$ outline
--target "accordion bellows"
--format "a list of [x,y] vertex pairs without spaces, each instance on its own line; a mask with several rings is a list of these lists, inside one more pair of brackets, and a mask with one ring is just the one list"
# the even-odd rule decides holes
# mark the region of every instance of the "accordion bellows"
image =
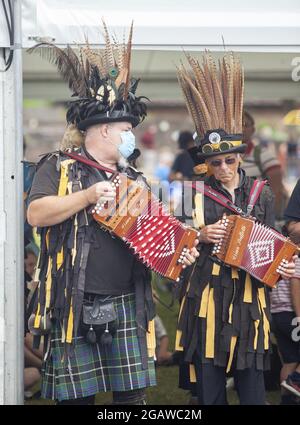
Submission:
[[287,238],[275,230],[253,219],[243,217],[236,215],[224,216],[222,220],[226,227],[226,235],[219,243],[214,245],[212,253],[217,256],[220,260],[229,265],[245,270],[252,276],[269,286],[274,287],[281,276],[276,270],[284,263],[290,262],[294,254],[298,251],[298,247]]
[[111,183],[116,189],[116,199],[102,204],[102,205],[97,204],[92,212],[95,220],[105,229],[110,231],[125,241],[134,251],[143,263],[156,272],[174,281],[178,281],[182,270],[184,252],[192,248],[198,235],[197,231],[184,225],[173,216],[167,213],[165,207],[150,191],[143,179],[133,180],[122,174],[114,174],[110,179]]

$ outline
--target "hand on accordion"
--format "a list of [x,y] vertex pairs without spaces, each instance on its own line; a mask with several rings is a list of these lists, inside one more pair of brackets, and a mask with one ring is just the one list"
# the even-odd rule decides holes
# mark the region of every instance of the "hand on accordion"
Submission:
[[294,255],[292,261],[288,263],[286,261],[281,263],[281,264],[277,270],[277,271],[282,277],[282,278],[287,280],[291,278],[292,278],[295,273],[295,262],[298,257],[297,255]]
[[194,247],[190,250],[185,252],[183,260],[183,268],[187,268],[186,267],[191,265],[195,262],[197,257],[199,257],[199,253],[196,248],[197,244],[198,246],[199,241],[200,240],[196,239],[194,245]]
[[220,219],[219,221],[213,224],[205,226],[201,229],[199,241],[202,243],[208,244],[213,243],[217,243],[225,236],[226,232],[226,227],[222,224]]
[[106,201],[110,201],[116,198],[116,189],[112,186],[110,182],[106,181],[102,181],[104,182],[99,182],[91,186],[85,191],[89,204],[105,203]]

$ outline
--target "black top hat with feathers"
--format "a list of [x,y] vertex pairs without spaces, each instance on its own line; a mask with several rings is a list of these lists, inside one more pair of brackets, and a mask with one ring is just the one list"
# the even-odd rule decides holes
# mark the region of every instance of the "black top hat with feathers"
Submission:
[[69,124],[75,124],[79,130],[85,130],[94,124],[125,121],[132,123],[133,127],[137,126],[146,116],[146,104],[142,99],[148,99],[143,96],[135,96],[139,80],[130,77],[130,66],[133,25],[132,23],[127,43],[119,44],[115,39],[111,40],[108,30],[103,20],[105,47],[102,51],[92,50],[87,39],[85,47],[80,47],[78,55],[69,45],[64,50],[51,43],[41,43],[28,50],[31,53],[37,51],[44,57],[57,66],[59,72],[70,88],[75,99],[69,103],[66,117]]
[[217,155],[229,153],[244,153],[248,146],[242,142],[242,117],[244,86],[244,72],[239,58],[230,52],[224,55],[220,60],[218,65],[207,50],[202,57],[202,64],[188,53],[185,54],[191,69],[187,70],[183,63],[178,70],[178,79],[183,92],[186,105],[191,117],[194,122],[196,130],[195,147],[191,148],[189,151],[196,165],[202,164],[208,158]]

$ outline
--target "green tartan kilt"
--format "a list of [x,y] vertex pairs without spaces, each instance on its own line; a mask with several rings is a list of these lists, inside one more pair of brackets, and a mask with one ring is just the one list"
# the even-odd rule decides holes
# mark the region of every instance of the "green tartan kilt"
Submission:
[[133,293],[109,299],[114,301],[118,316],[119,325],[111,346],[105,347],[98,344],[91,345],[81,336],[74,338],[74,353],[67,361],[63,360],[65,350],[64,345],[61,341],[61,329],[58,323],[54,324],[51,334],[51,345],[49,354],[44,364],[42,376],[42,397],[59,400],[73,399],[85,397],[101,392],[112,391],[125,391],[143,388],[156,385],[154,362],[153,357],[148,359],[148,369],[142,369],[141,358],[135,318],[135,297]]

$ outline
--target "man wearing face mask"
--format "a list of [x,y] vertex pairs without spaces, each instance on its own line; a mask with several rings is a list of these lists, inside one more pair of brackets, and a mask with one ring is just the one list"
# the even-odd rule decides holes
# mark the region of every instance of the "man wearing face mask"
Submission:
[[[70,104],[67,113],[68,124],[81,133],[83,144],[75,148],[49,154],[40,161],[30,194],[28,213],[29,224],[40,227],[41,241],[41,257],[39,263],[39,287],[37,301],[30,325],[37,341],[41,333],[46,333],[44,346],[46,350],[42,384],[42,397],[55,399],[57,404],[93,404],[97,392],[112,391],[114,404],[145,404],[145,388],[156,384],[153,358],[150,353],[151,333],[149,323],[155,316],[149,270],[135,257],[122,240],[101,229],[89,213],[94,203],[115,199],[115,190],[109,182],[110,170],[125,173],[132,179],[143,178],[139,172],[128,166],[128,161],[135,156],[135,138],[131,130],[142,121],[146,114],[146,105],[135,93],[139,81],[129,77],[130,39],[126,48],[115,49],[113,56],[107,32],[105,51],[96,54],[87,46],[81,50],[85,62],[80,61],[71,48],[63,50],[56,48],[53,54],[60,65],[59,69],[67,80],[77,99]],[[105,332],[93,325],[86,329],[84,313],[87,307],[91,307],[90,314],[92,318],[98,319],[107,315],[101,306],[106,306],[113,320],[107,319]],[[190,254],[184,263],[189,266],[195,259]],[[69,157],[77,154],[77,160]]]

